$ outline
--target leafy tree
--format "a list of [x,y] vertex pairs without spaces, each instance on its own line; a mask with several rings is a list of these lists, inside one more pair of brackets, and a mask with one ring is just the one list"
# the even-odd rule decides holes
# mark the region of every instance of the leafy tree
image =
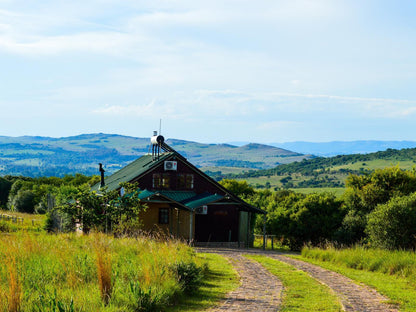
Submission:
[[35,195],[32,191],[28,190],[20,190],[13,199],[11,203],[12,210],[15,211],[29,213],[34,213],[35,201]]
[[[300,249],[304,244],[309,243],[317,245],[331,239],[337,229],[340,225],[344,215],[340,208],[341,204],[333,194],[326,193],[305,195],[289,191],[277,191],[264,198],[254,196],[254,202],[262,203],[263,207],[268,213],[266,217],[266,227],[267,233],[276,235],[281,239],[283,243],[287,244],[293,249]],[[257,231],[261,231],[263,221],[258,218],[256,224]]]
[[359,175],[351,175],[347,178],[346,183],[347,188],[344,197],[344,207],[346,215],[341,227],[336,235],[339,242],[347,244],[353,244],[362,241],[366,239],[365,229],[367,224],[368,216],[378,205],[386,203],[393,197],[407,195],[416,191],[416,175],[414,171],[406,171],[401,169],[397,166],[388,168],[378,169],[370,174],[358,176]]
[[92,229],[100,231],[107,231],[111,230],[115,235],[133,235],[140,229],[141,224],[139,215],[141,211],[145,210],[146,206],[142,204],[138,196],[138,186],[134,184],[126,183],[119,185],[125,189],[125,195],[121,197],[117,190],[109,191],[105,188],[101,189],[99,192],[93,191],[86,185],[77,188],[75,193],[70,191],[68,201],[64,202],[58,208],[59,211],[70,218],[72,224],[78,223],[82,224],[82,230],[87,233]]
[[249,185],[248,185],[247,181],[239,181],[231,179],[225,179],[219,182],[224,187],[229,190],[234,194],[238,196],[245,197],[254,195],[255,191],[254,188]]
[[0,207],[2,207],[6,205],[8,200],[9,193],[12,185],[12,182],[4,178],[0,177]]
[[368,233],[370,242],[375,246],[390,249],[416,249],[416,193],[413,193],[412,195],[392,198],[388,203],[379,205],[369,215],[366,231]]

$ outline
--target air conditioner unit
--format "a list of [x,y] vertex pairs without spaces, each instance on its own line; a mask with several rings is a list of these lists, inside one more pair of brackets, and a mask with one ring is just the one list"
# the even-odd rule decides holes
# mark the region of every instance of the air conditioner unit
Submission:
[[196,208],[195,212],[197,213],[195,214],[200,214],[207,215],[208,211],[208,206],[205,205],[197,208]]
[[177,161],[165,161],[164,164],[164,170],[169,170],[176,171],[177,169]]

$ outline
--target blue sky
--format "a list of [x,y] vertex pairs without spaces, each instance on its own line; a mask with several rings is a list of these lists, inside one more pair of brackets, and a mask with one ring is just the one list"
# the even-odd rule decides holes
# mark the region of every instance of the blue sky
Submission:
[[308,0],[267,1],[221,0],[199,1],[82,0],[26,1],[0,0],[0,135],[41,135],[57,137],[100,132],[146,137],[159,127],[162,118],[162,132],[166,137],[205,142],[249,141],[258,142],[316,141],[372,139],[385,140],[416,140],[416,1]]

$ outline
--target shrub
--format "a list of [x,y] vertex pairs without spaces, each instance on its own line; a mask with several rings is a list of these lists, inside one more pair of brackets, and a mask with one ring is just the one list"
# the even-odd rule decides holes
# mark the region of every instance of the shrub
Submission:
[[194,262],[177,262],[173,267],[174,271],[177,275],[178,280],[185,292],[190,293],[194,292],[197,288],[203,277],[203,269]]
[[12,203],[13,210],[20,212],[33,213],[34,213],[35,207],[35,196],[32,191],[28,190],[19,190],[15,197],[13,198]]
[[370,242],[374,245],[378,247],[390,249],[397,249],[401,248],[406,249],[416,249],[416,193],[409,196],[397,197],[392,199],[387,203],[382,205],[378,205],[374,211],[369,214],[368,224],[366,230],[369,236]]

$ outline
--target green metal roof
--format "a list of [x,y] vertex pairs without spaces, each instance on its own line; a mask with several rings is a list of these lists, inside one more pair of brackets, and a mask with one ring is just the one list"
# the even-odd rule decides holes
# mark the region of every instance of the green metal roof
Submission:
[[[160,154],[159,160],[153,160],[152,155],[145,155],[137,159],[113,174],[105,178],[105,184],[108,190],[114,190],[119,188],[120,183],[125,182],[129,182],[148,171],[149,169],[158,165],[166,159],[176,153],[170,152]],[[98,190],[101,183],[98,183],[91,188],[94,190]]]
[[152,201],[151,197],[155,195],[158,196],[164,196],[167,200],[171,200],[178,203],[184,207],[190,210],[194,210],[197,208],[210,203],[215,202],[225,197],[224,196],[216,194],[205,193],[201,194],[197,194],[193,192],[175,191],[154,191],[144,190],[139,193],[139,198],[143,200],[147,200],[150,202]]
[[187,191],[168,191],[164,190],[158,191],[150,191],[146,189],[145,190],[139,191],[139,196],[138,194],[139,199],[145,199],[154,195],[161,195],[169,199],[180,203],[196,196],[197,195],[195,192]]
[[204,197],[198,196],[196,196],[200,198],[194,198],[189,200],[191,201],[186,202],[185,205],[186,206],[192,210],[193,210],[204,205],[206,205],[210,203],[215,202],[223,198],[224,198],[224,196],[216,194],[212,195],[213,194],[205,194],[205,196]]

